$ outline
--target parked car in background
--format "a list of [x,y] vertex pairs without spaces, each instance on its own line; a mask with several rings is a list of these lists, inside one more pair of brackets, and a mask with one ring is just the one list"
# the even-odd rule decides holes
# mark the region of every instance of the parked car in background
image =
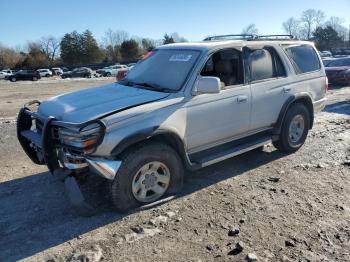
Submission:
[[332,57],[332,53],[329,51],[319,51],[320,56],[323,57]]
[[0,71],[0,79],[4,79],[8,76],[7,75],[5,72]]
[[115,66],[110,66],[109,68],[104,71],[103,76],[109,77],[111,76],[115,76],[117,75],[119,70],[123,69],[127,69],[128,67],[125,65],[113,65]]
[[12,82],[15,82],[19,80],[29,80],[36,81],[41,78],[40,74],[38,71],[30,70],[21,70],[9,76],[8,79],[9,80]]
[[127,67],[129,68],[133,68],[137,63],[131,63],[127,64]]
[[37,72],[39,72],[40,76],[43,77],[49,77],[53,75],[52,71],[48,69],[38,69]]
[[328,58],[322,58],[322,62],[325,67],[330,63],[335,60],[337,59],[332,57],[333,58],[326,57]]
[[54,75],[58,75],[59,76],[63,74],[63,70],[61,68],[57,67],[53,68],[52,67],[52,71]]
[[60,76],[63,78],[70,78],[83,77],[87,78],[92,76],[93,74],[92,70],[90,68],[84,67],[79,67],[81,68],[76,68],[71,71],[65,72]]
[[125,77],[129,71],[128,69],[120,69],[117,74],[116,78],[117,82],[125,78]]
[[110,66],[106,66],[108,67],[104,67],[100,69],[96,70],[96,73],[102,75],[104,75],[105,71],[105,70],[110,69]]
[[118,70],[118,72],[116,76],[116,80],[119,81],[125,78],[125,76],[130,72],[128,71],[132,70],[137,63],[132,63],[127,65],[127,68],[123,68]]
[[12,70],[3,70],[1,71],[0,72],[0,79],[6,79],[11,75],[13,74]]
[[325,68],[329,83],[336,84],[349,84],[350,86],[350,57],[345,57],[347,58],[340,58],[332,60],[329,61],[325,66]]

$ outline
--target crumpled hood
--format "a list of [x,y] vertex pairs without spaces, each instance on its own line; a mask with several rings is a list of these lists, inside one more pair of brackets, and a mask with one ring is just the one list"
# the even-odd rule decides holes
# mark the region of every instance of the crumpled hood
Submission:
[[85,89],[57,96],[44,101],[39,105],[38,113],[46,117],[52,116],[59,120],[76,123],[81,123],[90,120],[102,117],[109,114],[139,105],[162,99],[168,96],[170,94],[124,86],[117,83],[113,83],[104,86]]

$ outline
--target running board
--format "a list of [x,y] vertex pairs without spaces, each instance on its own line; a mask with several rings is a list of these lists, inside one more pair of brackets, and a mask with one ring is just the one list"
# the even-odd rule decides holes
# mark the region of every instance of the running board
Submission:
[[268,144],[272,142],[271,136],[267,136],[265,137],[261,137],[255,140],[247,142],[237,145],[230,145],[230,143],[217,147],[214,149],[208,151],[203,157],[203,152],[190,156],[191,162],[198,163],[199,167],[205,167],[222,161],[227,159],[244,153]]

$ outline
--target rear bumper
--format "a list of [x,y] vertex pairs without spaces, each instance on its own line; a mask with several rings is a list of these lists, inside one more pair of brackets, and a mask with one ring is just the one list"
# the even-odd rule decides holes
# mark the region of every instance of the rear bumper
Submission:
[[323,98],[314,102],[313,103],[314,112],[316,113],[322,111],[324,108],[326,104],[327,99],[325,98]]
[[[59,143],[55,134],[54,129],[58,127],[73,128],[79,128],[86,125],[92,121],[80,124],[70,123],[56,120],[52,117],[44,118],[36,113],[29,110],[28,106],[35,104],[40,105],[40,101],[33,101],[22,108],[19,113],[17,121],[17,137],[23,149],[28,156],[34,163],[43,165],[45,163],[52,174],[59,173],[64,169],[73,175],[82,171],[91,171],[91,172],[107,179],[113,180],[121,164],[121,161],[103,158],[98,158],[84,155],[83,153],[79,154],[72,154],[69,150],[65,150],[64,146]],[[43,124],[41,130],[38,130],[36,126],[33,127],[33,121],[39,121]]]

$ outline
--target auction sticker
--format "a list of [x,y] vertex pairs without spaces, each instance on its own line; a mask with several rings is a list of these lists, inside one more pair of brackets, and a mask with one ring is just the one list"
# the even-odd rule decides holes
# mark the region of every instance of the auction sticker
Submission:
[[188,62],[192,57],[192,55],[180,54],[175,54],[171,56],[169,60],[169,61],[174,62]]

